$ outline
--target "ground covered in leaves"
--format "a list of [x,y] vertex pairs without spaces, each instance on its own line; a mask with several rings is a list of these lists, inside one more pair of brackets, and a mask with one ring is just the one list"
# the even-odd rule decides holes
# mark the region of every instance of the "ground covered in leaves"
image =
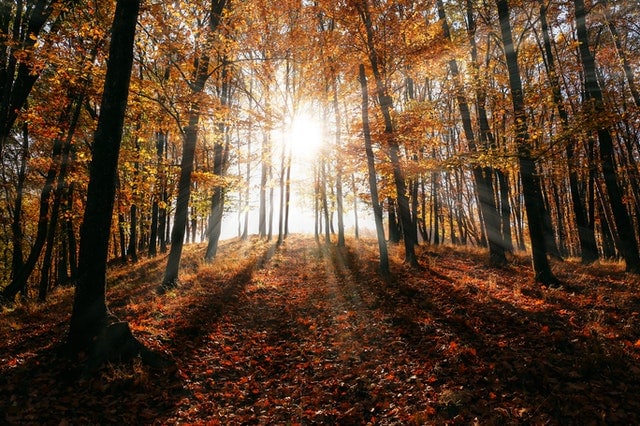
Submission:
[[554,271],[563,282],[562,288],[550,289],[534,284],[527,259],[516,257],[509,268],[497,269],[486,266],[486,253],[445,247],[420,249],[421,271],[402,266],[400,247],[392,247],[392,275],[378,275],[374,241],[348,241],[347,248],[319,245],[310,237],[293,236],[280,247],[257,240],[224,242],[216,262],[208,265],[201,262],[204,246],[188,246],[183,260],[180,287],[162,296],[155,293],[166,259],[161,257],[111,269],[108,299],[113,313],[130,323],[137,338],[175,361],[175,366],[164,370],[148,367],[137,361],[124,365],[106,365],[91,377],[82,376],[82,368],[61,355],[71,308],[72,289],[59,289],[47,305],[22,304],[0,313],[0,424],[416,424],[640,424],[640,279],[624,273],[619,264],[602,264],[586,267],[574,262],[554,263]]

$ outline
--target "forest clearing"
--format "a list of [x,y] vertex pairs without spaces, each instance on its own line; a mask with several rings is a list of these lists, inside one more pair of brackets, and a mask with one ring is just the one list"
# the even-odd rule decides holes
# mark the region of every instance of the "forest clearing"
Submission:
[[518,257],[511,268],[498,269],[487,266],[484,252],[447,246],[417,250],[424,270],[412,270],[403,265],[400,246],[390,246],[392,276],[385,278],[378,272],[375,240],[348,240],[344,249],[317,243],[312,236],[294,235],[279,248],[258,239],[222,241],[220,255],[211,265],[201,261],[206,245],[187,245],[181,286],[161,296],[154,291],[161,277],[164,256],[114,268],[109,275],[108,297],[112,311],[129,322],[137,338],[174,360],[175,366],[157,370],[139,362],[105,365],[94,375],[81,378],[81,368],[58,353],[67,336],[72,288],[58,288],[47,305],[23,304],[3,313],[0,324],[0,424],[417,424],[637,424],[640,420],[640,281],[615,262],[581,267],[573,261],[552,264],[563,285],[555,290],[535,285],[529,260]]

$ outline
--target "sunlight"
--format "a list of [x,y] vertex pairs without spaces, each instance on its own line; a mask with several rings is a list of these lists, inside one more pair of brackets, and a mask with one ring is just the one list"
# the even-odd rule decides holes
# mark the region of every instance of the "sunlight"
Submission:
[[291,147],[292,158],[301,160],[311,160],[318,155],[323,143],[322,126],[319,120],[307,113],[300,113],[293,120],[286,138]]

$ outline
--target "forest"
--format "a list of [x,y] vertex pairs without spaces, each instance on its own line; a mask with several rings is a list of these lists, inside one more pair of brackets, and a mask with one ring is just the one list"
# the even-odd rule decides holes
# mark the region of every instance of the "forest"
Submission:
[[191,0],[1,0],[0,21],[0,424],[631,424],[640,422],[640,88],[640,3],[636,0]]

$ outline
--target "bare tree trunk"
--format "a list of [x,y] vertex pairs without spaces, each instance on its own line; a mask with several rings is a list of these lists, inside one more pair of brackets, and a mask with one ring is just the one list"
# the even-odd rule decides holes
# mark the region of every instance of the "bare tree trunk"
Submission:
[[29,156],[29,143],[28,124],[24,122],[22,136],[22,150],[16,188],[16,197],[12,214],[13,215],[11,224],[12,236],[12,259],[11,278],[16,277],[24,263],[22,246],[24,237],[22,222],[24,186],[26,178],[26,168]]
[[415,251],[415,243],[410,232],[412,221],[404,173],[400,161],[400,151],[398,143],[394,136],[393,122],[391,117],[392,99],[387,92],[380,72],[378,54],[375,46],[373,26],[369,9],[368,0],[363,0],[356,5],[366,31],[368,53],[376,85],[376,91],[379,103],[384,120],[389,158],[392,166],[400,219],[404,231],[405,262],[413,267],[419,266]]
[[[207,230],[207,234],[208,244],[205,256],[205,260],[209,262],[215,258],[221,233],[225,198],[225,189],[221,183],[215,186],[211,201],[210,220]],[[214,159],[213,172],[215,176],[222,177],[226,175],[228,164],[228,155],[230,147],[229,134],[228,127],[225,119],[218,124],[218,130],[221,139],[214,145]],[[229,81],[227,62],[226,57],[223,61],[223,68],[221,74],[221,103],[223,107],[228,107],[231,101],[231,95]]]
[[[597,132],[599,144],[599,152],[604,178],[605,186],[611,207],[619,242],[621,253],[625,260],[626,266],[626,271],[636,274],[640,273],[640,255],[632,223],[623,200],[624,196],[617,179],[615,166],[613,141],[610,127],[599,126]],[[590,50],[586,22],[585,9],[583,0],[574,0],[579,50],[584,74],[587,106],[592,109],[595,118],[606,112],[602,92],[596,74],[595,60]]]
[[116,187],[117,168],[133,58],[133,44],[139,5],[139,0],[118,0],[112,30],[112,36],[99,119],[92,147],[93,154],[91,163],[86,205],[81,232],[78,273],[68,339],[69,347],[75,355],[88,348],[95,348],[101,343],[95,340],[109,325],[109,313],[105,297],[107,263],[112,216]]
[[245,192],[244,215],[244,223],[243,232],[240,239],[244,240],[248,239],[249,217],[250,204],[251,184],[250,186],[251,178],[251,146],[252,136],[251,129],[250,127],[247,143],[247,161],[245,173],[246,185]]
[[323,156],[323,158],[320,165],[321,169],[320,178],[320,192],[321,196],[322,208],[324,212],[324,216],[325,224],[324,222],[325,234],[325,244],[330,244],[330,221],[329,208],[327,196],[327,185],[328,185],[326,169],[326,160]]
[[278,236],[276,244],[278,246],[282,245],[284,238],[284,227],[285,205],[284,207],[285,199],[285,180],[286,170],[285,143],[282,143],[280,157],[280,161],[279,198],[279,206],[278,229]]
[[369,184],[377,236],[379,250],[380,264],[380,269],[385,274],[389,272],[388,248],[386,244],[382,219],[382,207],[379,200],[377,188],[377,181],[375,167],[375,159],[372,147],[371,135],[369,121],[369,102],[366,73],[364,65],[360,63],[359,70],[359,77],[362,95],[362,111],[363,133],[367,158]]
[[[33,87],[40,75],[40,71],[34,65],[31,56],[39,36],[43,30],[54,35],[59,25],[60,15],[55,16],[53,22],[51,19],[59,5],[60,1],[41,0],[25,2],[20,0],[15,2],[6,1],[0,2],[0,14],[3,26],[0,30],[1,34],[6,35],[8,41],[0,46],[0,157],[7,138],[10,134],[20,111],[24,106]],[[28,56],[27,60],[19,60],[18,51]],[[75,2],[69,2],[68,7],[73,7]]]
[[[480,209],[485,222],[489,245],[490,261],[493,265],[502,266],[507,263],[502,235],[500,231],[500,218],[498,208],[495,201],[495,191],[493,185],[493,169],[487,166],[473,165],[472,170],[478,196]],[[473,153],[478,152],[469,106],[461,83],[459,79],[459,71],[456,59],[450,59],[449,65],[452,75],[456,92],[456,98],[465,136],[469,149]],[[451,41],[450,32],[446,17],[442,0],[437,0],[438,12],[445,37]],[[470,21],[473,26],[475,21]]]
[[46,299],[48,289],[50,284],[49,279],[49,274],[52,263],[52,255],[55,242],[55,238],[59,217],[65,183],[67,176],[67,172],[70,161],[70,155],[73,137],[78,121],[84,100],[84,96],[80,96],[71,100],[76,102],[74,108],[62,151],[56,185],[53,195],[53,201],[47,234],[46,247],[41,269],[38,300],[43,303]]
[[353,172],[351,175],[351,179],[353,191],[353,198],[354,220],[354,226],[355,240],[359,239],[359,228],[358,205],[358,194],[356,188],[355,174]]
[[513,42],[510,19],[510,11],[508,0],[497,0],[497,5],[506,62],[508,69],[516,132],[516,144],[527,217],[532,250],[533,267],[536,281],[547,284],[554,284],[558,282],[557,278],[553,275],[548,261],[544,238],[544,226],[540,217],[540,213],[543,205],[539,177],[536,163],[531,154],[531,141],[527,126],[527,117],[524,107],[524,98],[516,50]]
[[264,129],[262,144],[261,172],[259,208],[259,234],[261,238],[265,238],[267,235],[266,195],[268,178],[271,160],[269,143],[268,130]]
[[[338,234],[337,247],[345,247],[344,215],[343,196],[343,166],[342,157],[339,153],[336,158],[336,201],[338,230]],[[333,106],[335,125],[335,149],[338,154],[342,148],[341,139],[341,116],[339,108],[338,95],[337,81],[334,77],[333,82]]]
[[[174,287],[178,284],[178,275],[186,228],[187,224],[188,208],[191,190],[191,176],[194,166],[195,151],[197,140],[198,124],[200,116],[200,106],[197,101],[193,101],[188,116],[188,125],[184,128],[183,141],[183,148],[181,164],[181,171],[178,186],[178,195],[171,238],[171,247],[161,287],[163,289]],[[196,60],[194,74],[194,80],[191,85],[192,94],[197,97],[203,91],[210,74],[209,66],[210,62],[209,53],[205,49]],[[226,0],[212,0],[208,26],[209,37],[213,37],[213,32],[217,28],[220,21],[222,12],[225,6]]]

